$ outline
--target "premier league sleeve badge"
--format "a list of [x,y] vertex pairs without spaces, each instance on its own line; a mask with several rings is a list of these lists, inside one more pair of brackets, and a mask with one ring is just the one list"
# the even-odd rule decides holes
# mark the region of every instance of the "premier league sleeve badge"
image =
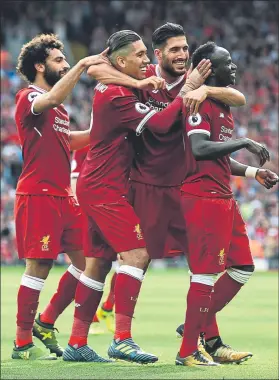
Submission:
[[198,113],[194,115],[190,115],[188,118],[188,123],[193,127],[197,126],[201,123],[202,119],[201,115]]

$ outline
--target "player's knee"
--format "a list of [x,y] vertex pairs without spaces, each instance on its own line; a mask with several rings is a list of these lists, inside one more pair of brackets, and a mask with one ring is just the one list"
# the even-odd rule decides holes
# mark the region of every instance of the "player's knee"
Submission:
[[146,268],[147,267],[149,260],[149,256],[145,248],[138,248],[140,249],[136,249],[125,252],[121,252],[120,255],[123,261],[122,262],[123,265],[127,265],[142,269]]
[[233,266],[227,269],[227,274],[234,280],[241,284],[246,284],[252,275],[255,269],[255,266],[253,265],[243,265],[241,266]]
[[110,260],[106,260],[101,258],[88,258],[87,256],[86,261],[86,267],[84,273],[87,277],[95,279],[95,280],[100,282],[104,282],[107,275],[111,269],[112,263]]
[[84,271],[85,267],[85,259],[83,251],[75,251],[73,252],[67,253],[67,254],[70,259],[72,264],[77,268],[82,271]]
[[26,269],[25,274],[35,277],[43,279],[46,279],[53,265],[53,260],[51,259],[27,259],[26,262]]

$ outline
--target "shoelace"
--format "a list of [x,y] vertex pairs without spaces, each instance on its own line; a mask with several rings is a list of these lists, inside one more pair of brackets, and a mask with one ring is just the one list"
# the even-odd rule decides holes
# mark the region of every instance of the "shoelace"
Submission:
[[208,361],[200,351],[196,351],[193,355],[195,359],[200,361],[204,363],[207,363]]
[[126,339],[120,342],[123,343],[124,343],[137,350],[137,351],[141,350],[139,346],[130,338]]
[[200,342],[204,349],[205,349],[205,333],[200,333]]

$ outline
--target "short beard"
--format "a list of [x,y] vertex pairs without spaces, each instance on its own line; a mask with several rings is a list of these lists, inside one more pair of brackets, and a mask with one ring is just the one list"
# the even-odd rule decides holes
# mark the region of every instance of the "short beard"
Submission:
[[52,70],[46,65],[45,66],[44,78],[48,85],[52,87],[61,79],[61,77],[60,73],[58,73]]
[[162,61],[162,66],[163,70],[169,74],[170,76],[175,77],[179,77],[183,75],[185,75],[186,71],[186,65],[185,67],[185,71],[183,72],[179,72],[175,71],[169,63],[163,63]]

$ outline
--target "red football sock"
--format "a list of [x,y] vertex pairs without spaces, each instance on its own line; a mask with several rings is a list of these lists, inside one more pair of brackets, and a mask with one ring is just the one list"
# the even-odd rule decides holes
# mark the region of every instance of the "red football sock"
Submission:
[[17,321],[16,342],[16,346],[20,347],[30,343],[32,343],[32,330],[39,302],[39,296],[44,284],[44,280],[34,277],[26,275],[23,275],[17,298],[17,304],[18,308],[17,313]]
[[106,299],[102,305],[103,309],[108,310],[106,311],[110,311],[113,309],[115,301],[114,296],[114,291],[115,283],[117,275],[116,271],[111,279],[110,286],[110,290],[108,295]]
[[75,301],[75,305],[74,320],[70,339],[69,344],[76,347],[76,348],[87,344],[87,339],[90,326],[94,315],[100,302],[103,292],[103,288],[104,284],[93,280],[87,277],[82,274],[76,290]]
[[75,296],[75,293],[81,272],[80,270],[76,268],[71,264],[68,269],[63,275],[60,280],[56,293],[55,293],[47,306],[40,316],[40,320],[45,323],[50,324],[54,324],[58,317],[73,300]]
[[239,291],[243,285],[233,279],[225,272],[216,282],[214,286],[214,292],[212,292],[211,301],[209,311],[207,315],[205,330],[205,336],[206,340],[220,335],[217,323],[216,317],[216,313],[223,309],[234,297]]
[[115,286],[115,310],[116,314],[115,323],[115,330],[114,339],[125,339],[131,337],[131,323],[141,286],[141,281],[143,274],[143,270],[127,265],[121,266],[118,274],[117,275]]
[[184,358],[188,356],[197,350],[198,340],[199,335],[201,331],[203,331],[207,313],[209,308],[212,287],[204,284],[199,283],[191,282],[187,297],[187,307],[183,338],[180,350],[180,357]]
[[132,318],[129,316],[124,315],[120,314],[117,314],[117,323],[115,329],[115,333],[114,337],[115,339],[119,338],[121,340],[129,338],[131,338],[131,330]]

